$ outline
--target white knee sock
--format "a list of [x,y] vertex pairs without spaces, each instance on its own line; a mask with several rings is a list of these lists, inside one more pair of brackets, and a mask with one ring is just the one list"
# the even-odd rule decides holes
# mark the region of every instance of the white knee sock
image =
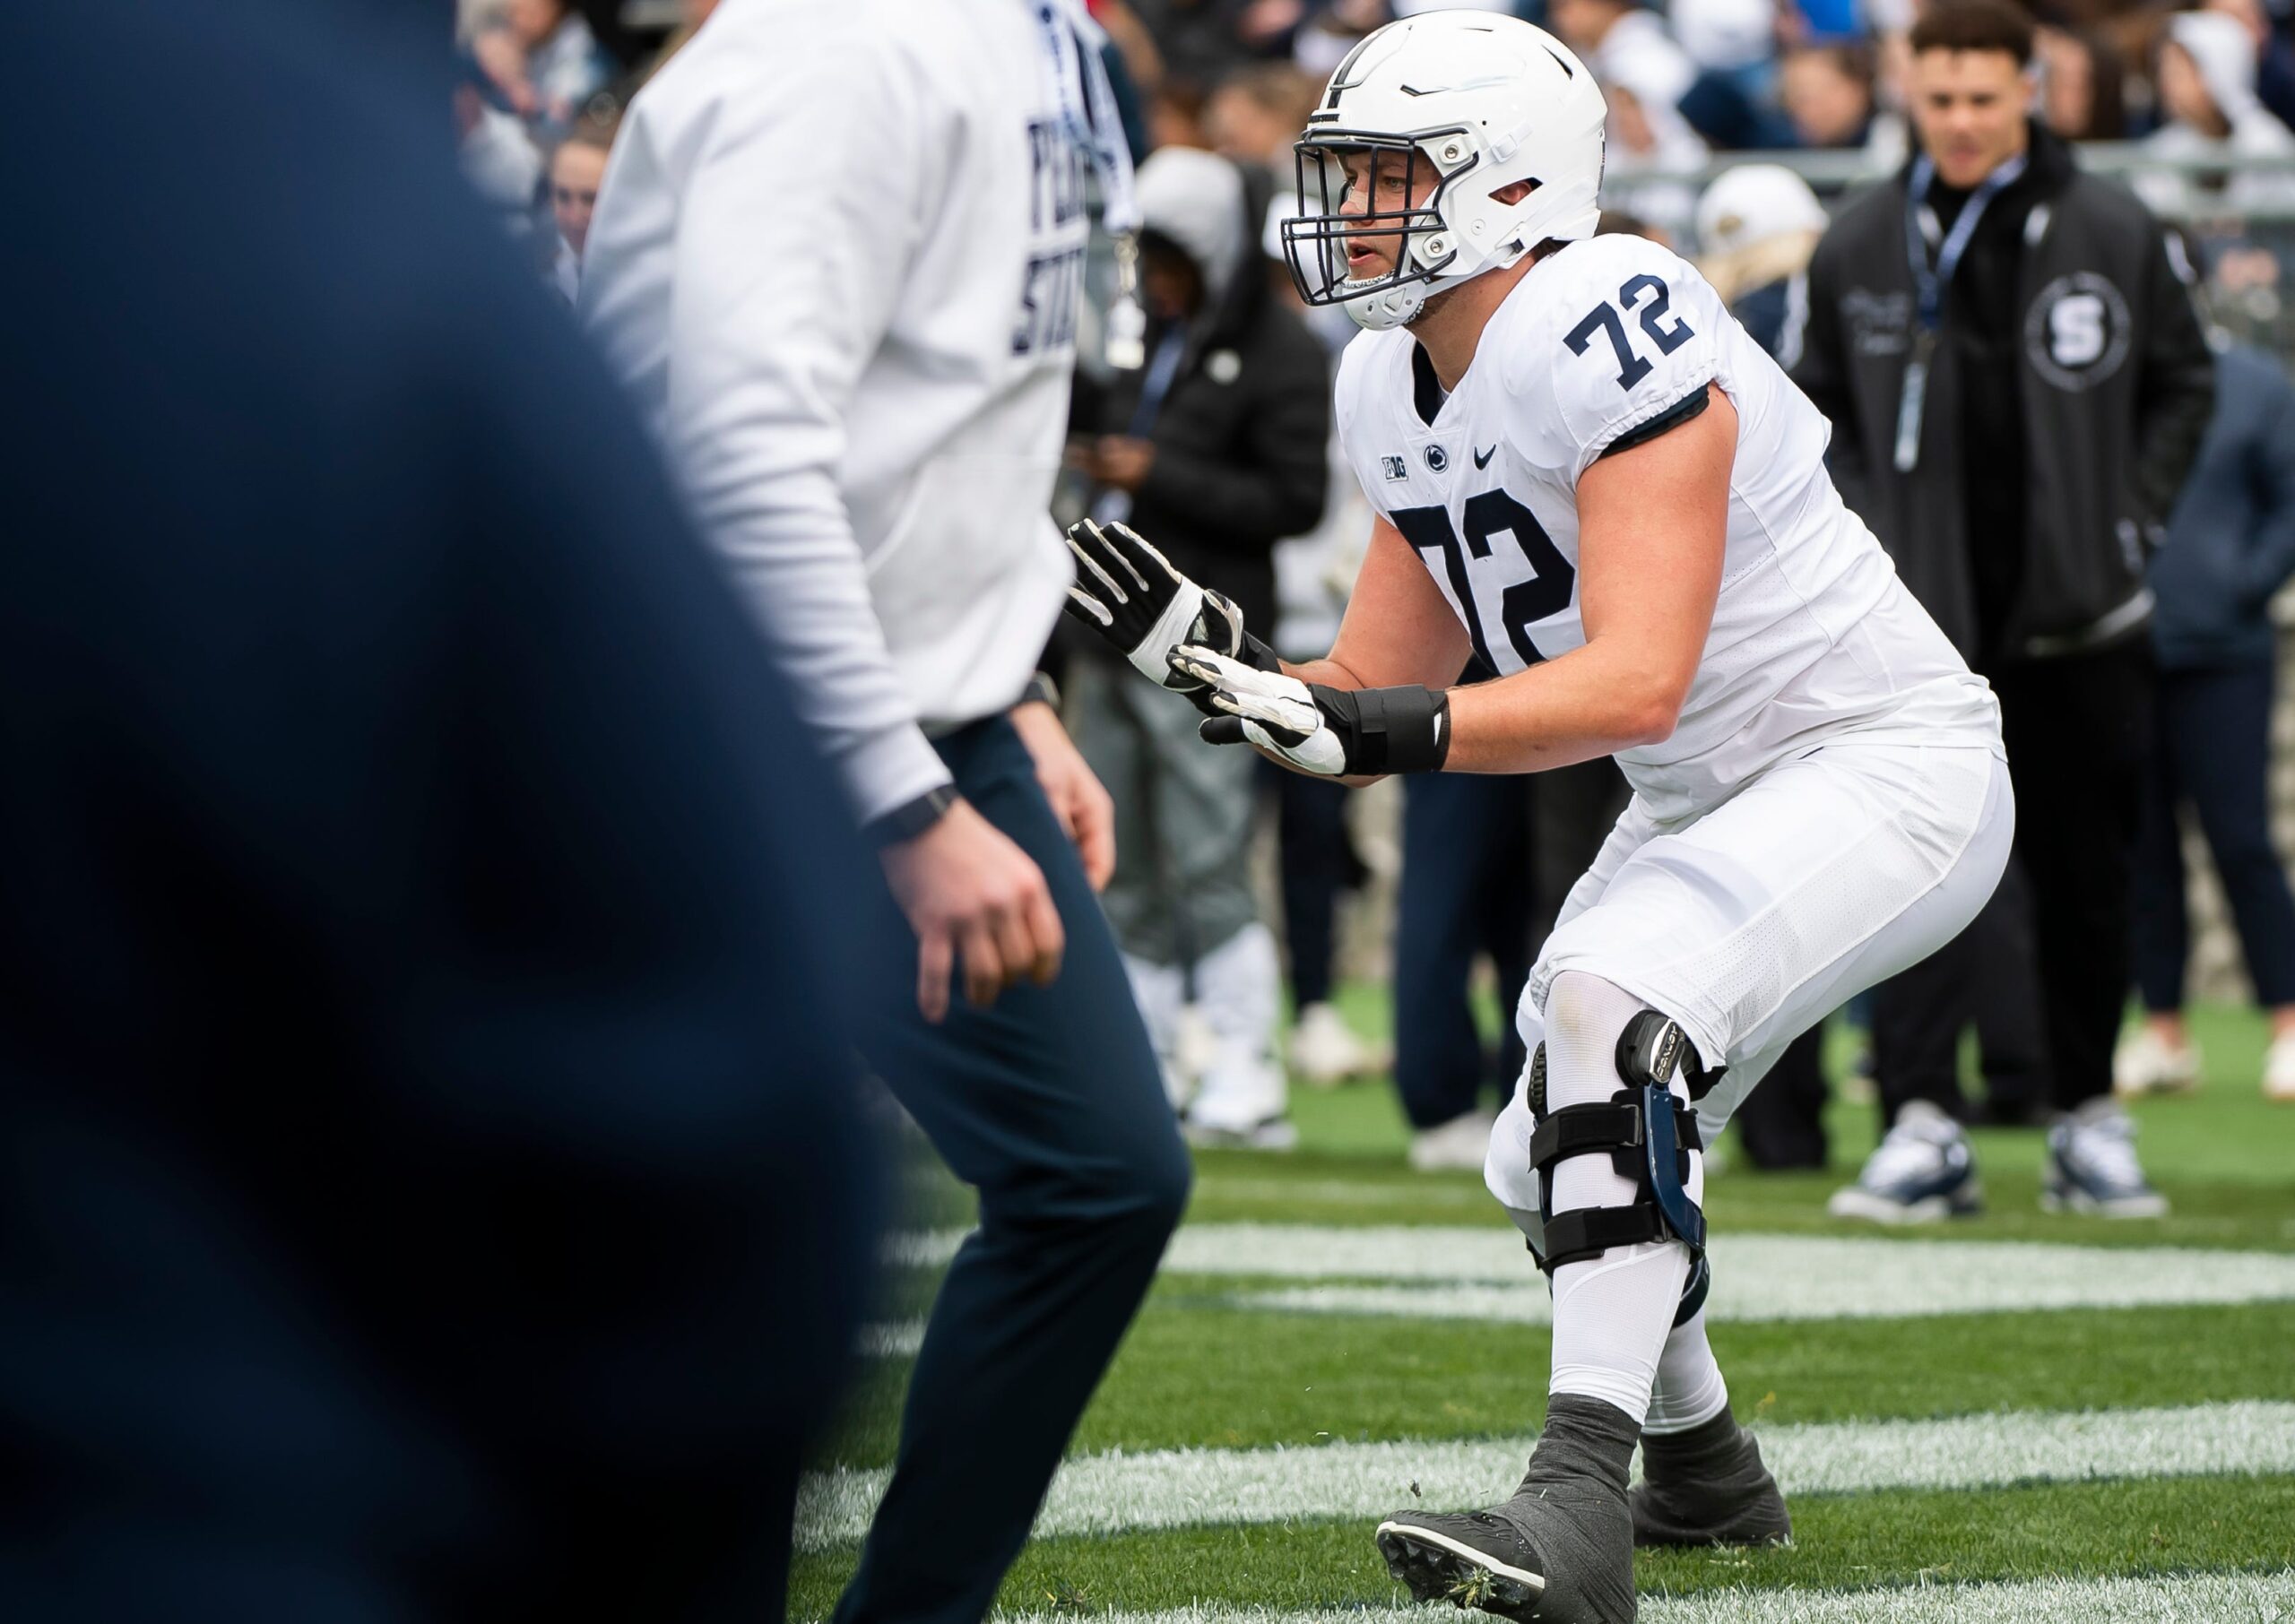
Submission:
[[[1678,1240],[1613,1248],[1598,1257],[1566,1265],[1555,1272],[1552,1394],[1577,1394],[1609,1402],[1640,1422],[1649,1411],[1660,1354],[1668,1339],[1689,1266],[1687,1248]],[[1625,1085],[1616,1068],[1616,1043],[1625,1026],[1646,1006],[1631,993],[1590,973],[1564,971],[1552,984],[1545,1014],[1548,1109],[1606,1101]],[[1618,1174],[1606,1153],[1576,1155],[1554,1165],[1550,1210],[1556,1215],[1581,1208],[1629,1205],[1641,1197],[1641,1182]],[[1702,1157],[1692,1151],[1688,1188],[1693,1200],[1702,1199]],[[1685,1086],[1676,1080],[1676,1095],[1686,1102]]]
[[1646,1435],[1666,1435],[1689,1431],[1710,1420],[1728,1407],[1728,1387],[1707,1339],[1705,1310],[1702,1306],[1696,1314],[1669,1333],[1660,1355],[1643,1430]]

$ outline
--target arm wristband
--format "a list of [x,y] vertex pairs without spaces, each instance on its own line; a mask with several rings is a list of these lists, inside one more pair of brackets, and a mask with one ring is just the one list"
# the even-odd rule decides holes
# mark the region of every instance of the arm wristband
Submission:
[[878,850],[914,839],[934,827],[962,797],[953,784],[942,784],[863,824],[863,837]]
[[1320,707],[1338,724],[1344,739],[1350,773],[1371,774],[1440,771],[1446,759],[1451,741],[1448,693],[1412,684],[1348,691],[1311,685]]

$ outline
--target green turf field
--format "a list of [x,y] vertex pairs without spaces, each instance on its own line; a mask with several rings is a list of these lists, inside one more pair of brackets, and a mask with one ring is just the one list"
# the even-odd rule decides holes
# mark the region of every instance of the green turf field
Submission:
[[[2038,1210],[2039,1133],[1980,1131],[1975,1140],[1989,1210],[1951,1225],[1887,1235],[1827,1219],[1823,1201],[1873,1144],[1872,1108],[1836,1102],[1831,1175],[1756,1175],[1725,1153],[1708,1187],[1716,1273],[1711,1335],[1741,1418],[1757,1428],[1793,1505],[1797,1543],[1780,1551],[1643,1555],[1637,1570],[1648,1619],[2025,1617],[2295,1620],[2295,1110],[2260,1100],[2261,1018],[2239,1010],[2199,1012],[2208,1080],[2196,1095],[2139,1106],[2145,1165],[2176,1206],[2166,1220],[2131,1222],[2048,1216]],[[1008,1611],[1309,1615],[1401,1606],[1369,1537],[1380,1509],[1417,1503],[1460,1509],[1508,1493],[1543,1408],[1548,1349],[1544,1289],[1477,1176],[1411,1174],[1392,1092],[1382,1083],[1294,1095],[1303,1146],[1292,1155],[1202,1154],[1188,1226],[1096,1403],[1001,1602]],[[895,1270],[853,1400],[801,1508],[791,1617],[827,1616],[894,1448],[897,1406],[932,1266]],[[902,1225],[914,1258],[944,1253],[968,1214],[966,1194],[920,1163]],[[1384,1012],[1364,992],[1349,1015],[1375,1031]]]

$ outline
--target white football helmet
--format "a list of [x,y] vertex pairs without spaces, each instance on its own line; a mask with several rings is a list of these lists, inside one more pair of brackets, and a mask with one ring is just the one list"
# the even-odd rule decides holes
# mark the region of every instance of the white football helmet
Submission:
[[[1340,304],[1365,328],[1386,329],[1411,321],[1431,294],[1489,270],[1506,267],[1546,239],[1573,240],[1593,235],[1598,219],[1606,107],[1590,73],[1558,39],[1527,22],[1487,11],[1434,11],[1392,22],[1364,38],[1339,65],[1295,150],[1301,213],[1283,225],[1284,251],[1302,297],[1311,305]],[[1399,245],[1392,272],[1357,281],[1347,276],[1347,244],[1357,238]],[[1376,194],[1382,168],[1401,163],[1407,198],[1417,198],[1424,180],[1433,180],[1433,192],[1415,206],[1381,210]],[[1370,196],[1350,195],[1343,160],[1368,155]],[[1510,205],[1492,194],[1519,180],[1536,183],[1528,195]]]

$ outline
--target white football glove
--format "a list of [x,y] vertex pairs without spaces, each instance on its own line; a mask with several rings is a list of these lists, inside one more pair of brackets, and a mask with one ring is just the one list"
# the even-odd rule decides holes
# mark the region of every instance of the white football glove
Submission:
[[1210,743],[1254,743],[1305,773],[1326,776],[1351,776],[1441,770],[1450,746],[1448,695],[1413,684],[1347,691],[1260,669],[1199,646],[1182,646],[1171,656],[1173,668],[1206,686],[1211,708],[1219,713],[1199,730]]
[[1182,644],[1198,645],[1264,670],[1278,669],[1273,652],[1245,631],[1241,609],[1221,593],[1203,588],[1175,569],[1156,549],[1122,523],[1102,525],[1087,519],[1068,529],[1066,540],[1078,563],[1078,578],[1069,592],[1069,612],[1086,622],[1140,672],[1167,688],[1185,693],[1209,715],[1201,682],[1178,670],[1170,661],[1173,651]]

